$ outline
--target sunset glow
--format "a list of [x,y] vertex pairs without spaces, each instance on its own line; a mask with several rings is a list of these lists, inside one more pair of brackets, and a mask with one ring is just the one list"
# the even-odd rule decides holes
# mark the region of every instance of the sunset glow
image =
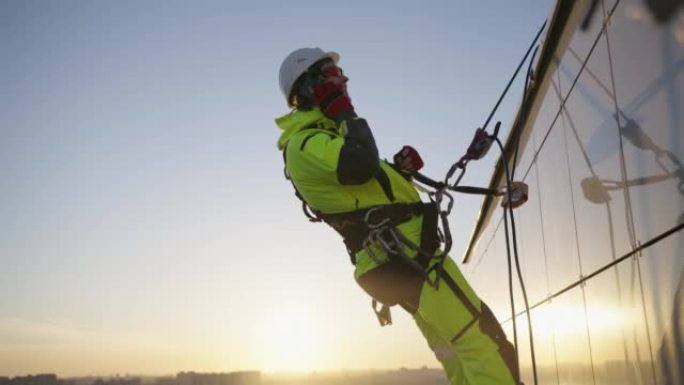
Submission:
[[259,344],[261,353],[261,368],[268,371],[303,371],[314,370],[319,366],[321,353],[320,338],[320,333],[309,309],[303,306],[292,305],[294,306],[283,306],[274,310],[264,325],[262,338]]

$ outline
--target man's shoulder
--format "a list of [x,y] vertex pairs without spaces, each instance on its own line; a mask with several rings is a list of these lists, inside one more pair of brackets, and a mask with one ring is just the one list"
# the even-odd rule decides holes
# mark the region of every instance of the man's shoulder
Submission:
[[299,151],[305,151],[310,149],[310,144],[320,141],[325,141],[332,140],[343,137],[333,131],[314,127],[299,131],[292,136],[288,142],[287,147],[288,151],[298,150]]

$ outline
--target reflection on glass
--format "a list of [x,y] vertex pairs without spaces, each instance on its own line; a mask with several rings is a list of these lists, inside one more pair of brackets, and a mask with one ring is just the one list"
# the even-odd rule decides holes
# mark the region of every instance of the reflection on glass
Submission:
[[658,23],[666,23],[676,16],[678,10],[684,5],[684,1],[680,0],[648,0],[644,2]]
[[[597,385],[604,385],[632,383],[634,378],[638,378],[634,368],[644,366],[648,368],[649,356],[641,357],[632,350],[628,341],[633,339],[634,331],[643,330],[643,308],[634,305],[640,303],[629,300],[629,296],[624,294],[625,290],[634,294],[635,281],[631,282],[620,275],[618,268],[613,268],[587,282],[585,289],[587,300],[588,326]],[[607,309],[614,316],[613,324],[609,327],[595,320],[600,315],[598,309]],[[642,342],[641,349],[649,345]]]
[[586,385],[594,383],[592,359],[585,316],[582,288],[578,287],[556,298],[549,305],[545,315],[539,316],[550,323],[550,327],[534,333],[545,333],[554,332],[556,340],[558,371],[561,384]]
[[[628,118],[622,114],[627,122],[621,128],[621,133],[632,145],[641,150],[652,152],[655,161],[661,170],[661,174],[634,179],[630,181],[623,182],[624,188],[632,186],[645,185],[665,181],[672,178],[677,180],[677,188],[680,194],[684,197],[684,167],[680,159],[671,152],[660,147],[644,132],[636,121]],[[678,223],[684,222],[684,212],[679,218]]]
[[[663,24],[670,22],[677,14],[679,10],[684,4],[684,0],[642,0],[645,10],[647,10],[656,22]],[[595,19],[599,19],[600,10],[600,6],[603,1],[599,0],[591,0],[588,6],[579,29],[584,33],[586,33],[592,25],[595,25]],[[605,11],[605,5],[604,3],[604,13]]]
[[657,351],[656,366],[658,375],[661,380],[662,384],[669,385],[684,384],[684,292],[684,269],[682,269],[677,292],[675,298],[670,325],[665,334]]
[[[677,187],[680,193],[684,198],[684,167],[679,159],[671,152],[658,147],[653,141],[640,127],[636,121],[625,117],[627,124],[621,127],[620,133],[633,145],[641,150],[653,152],[654,159],[662,171],[660,174],[620,181],[604,179],[600,179],[595,175],[585,178],[581,182],[582,190],[586,199],[596,204],[606,203],[611,200],[611,196],[608,191],[622,190],[630,187],[641,186],[666,181],[670,179],[677,179]],[[684,222],[684,212],[679,218],[678,222]]]
[[[673,372],[682,372],[684,361],[672,361],[672,357],[682,357],[681,353],[684,349],[684,336],[681,332],[684,328],[683,320],[681,314],[684,306],[682,292],[682,273],[684,269],[684,260],[681,255],[684,244],[684,234],[680,232],[677,236],[669,237],[651,247],[645,249],[639,258],[635,259],[636,271],[640,284],[635,290],[635,295],[643,304],[643,323],[642,327],[650,337],[642,350],[651,357],[651,361],[655,362],[658,369],[654,371],[653,377],[657,379],[656,384],[665,383],[662,378],[671,376]],[[678,367],[663,367],[663,362],[667,363],[678,362]]]
[[[612,201],[604,195],[594,194],[589,201],[582,190],[595,186],[589,184],[596,179],[617,178],[621,173],[619,129],[615,117],[615,101],[610,80],[610,63],[605,38],[593,51],[567,101],[563,107],[563,120],[569,157],[569,164],[577,225],[582,269],[582,274],[588,274],[608,264],[618,256],[629,251],[632,245],[628,223],[628,199],[623,195]],[[581,58],[570,48],[560,68],[579,67]],[[603,203],[604,209],[598,209],[594,206],[598,202]],[[591,176],[590,182],[581,182]],[[554,88],[556,94],[561,91]]]
[[684,103],[682,92],[684,85],[684,20],[675,17],[666,24],[658,24],[651,6],[657,1],[623,0],[620,4],[609,25],[606,35],[610,43],[617,104],[617,117],[619,122],[625,167],[625,172],[620,181],[630,197],[636,243],[653,238],[684,220],[684,188],[681,161],[684,139],[682,135]]

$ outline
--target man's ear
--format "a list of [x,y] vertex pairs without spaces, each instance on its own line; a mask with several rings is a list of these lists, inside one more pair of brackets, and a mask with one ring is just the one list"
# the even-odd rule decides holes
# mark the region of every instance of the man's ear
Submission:
[[295,109],[302,111],[308,111],[312,109],[313,108],[312,103],[310,99],[303,95],[294,95],[292,104]]

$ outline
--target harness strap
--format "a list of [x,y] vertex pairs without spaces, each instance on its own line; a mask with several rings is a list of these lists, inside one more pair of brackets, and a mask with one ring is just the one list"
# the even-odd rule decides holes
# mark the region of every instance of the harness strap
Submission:
[[480,310],[472,303],[465,293],[453,278],[448,273],[440,263],[436,269],[435,269],[437,273],[447,285],[471,315],[474,318],[459,331],[455,335],[450,342],[453,343],[457,341],[466,332],[479,320],[482,314]]
[[452,291],[459,299],[473,317],[479,317],[481,314],[480,310],[472,303],[465,293],[451,276],[447,272],[441,264],[436,270],[437,272],[446,283]]
[[[380,226],[395,227],[407,221],[416,216],[429,214],[430,210],[436,213],[436,209],[432,203],[415,202],[417,203],[404,203],[376,206],[371,208],[358,210],[346,213],[334,214],[325,214],[316,212],[316,215],[338,232],[343,238],[353,264],[355,264],[355,254],[364,248],[364,243],[373,229]],[[430,230],[430,226],[423,224],[423,232]],[[428,235],[423,234],[423,238],[427,239]],[[433,206],[434,210],[428,208]]]
[[425,269],[429,264],[430,260],[435,254],[440,245],[440,240],[438,231],[438,207],[433,201],[432,203],[424,205],[423,216],[423,220],[421,232],[420,248],[422,252],[418,253],[418,261]]

